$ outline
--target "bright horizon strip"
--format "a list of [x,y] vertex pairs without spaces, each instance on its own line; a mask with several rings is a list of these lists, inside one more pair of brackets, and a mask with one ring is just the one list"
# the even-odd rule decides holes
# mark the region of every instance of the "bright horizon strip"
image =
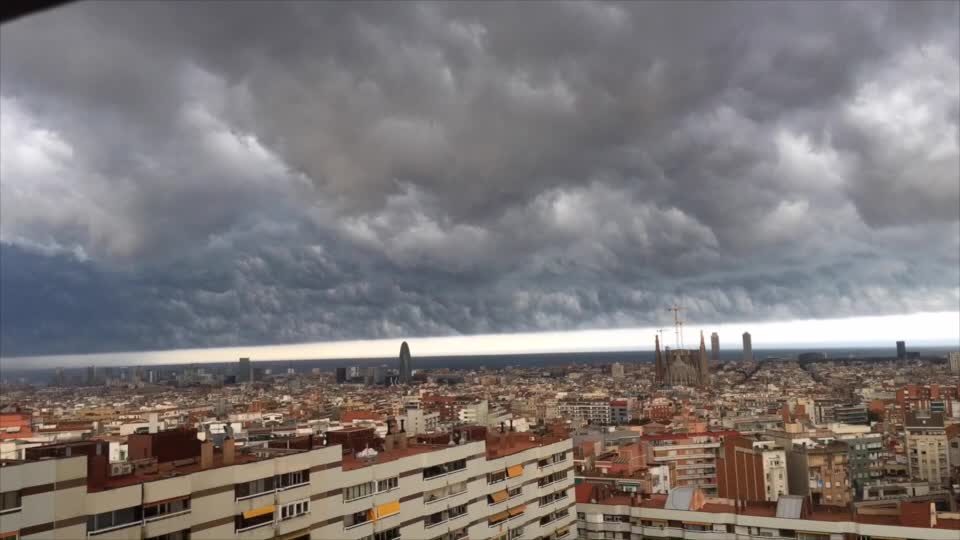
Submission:
[[[72,368],[90,366],[106,367],[231,362],[247,356],[253,361],[280,361],[385,358],[398,356],[401,341],[408,341],[413,357],[580,352],[643,351],[652,350],[658,326],[620,329],[434,337],[401,337],[390,339],[362,340],[229,347],[36,356],[0,357],[0,368],[27,369]],[[719,333],[722,349],[740,350],[742,332],[751,332],[753,349],[812,347],[811,348],[888,346],[893,351],[896,340],[906,340],[908,349],[912,346],[945,346],[960,349],[960,311],[836,319],[824,319],[709,325],[683,325],[684,347],[698,348],[700,330],[704,332],[708,349],[712,332]],[[663,346],[675,347],[675,329],[672,325],[663,327]]]

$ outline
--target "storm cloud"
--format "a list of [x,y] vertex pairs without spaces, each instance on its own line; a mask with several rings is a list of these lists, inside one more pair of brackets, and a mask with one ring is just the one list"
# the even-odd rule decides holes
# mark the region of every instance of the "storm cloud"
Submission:
[[0,354],[9,355],[614,327],[662,323],[666,306],[677,301],[697,324],[960,310],[960,4],[955,2],[453,3],[89,3],[83,2],[15,21],[0,28]]

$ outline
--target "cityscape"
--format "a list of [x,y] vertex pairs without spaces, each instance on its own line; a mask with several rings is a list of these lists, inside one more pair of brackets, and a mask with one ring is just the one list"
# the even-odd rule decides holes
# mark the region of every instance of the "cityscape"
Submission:
[[163,0],[149,1],[0,1],[0,540],[960,540],[960,0],[495,1]]

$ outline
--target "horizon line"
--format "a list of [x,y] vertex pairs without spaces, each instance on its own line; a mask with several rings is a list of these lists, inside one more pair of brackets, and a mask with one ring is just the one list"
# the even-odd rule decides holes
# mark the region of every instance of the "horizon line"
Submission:
[[[431,357],[474,355],[543,354],[644,351],[653,349],[654,336],[662,329],[664,347],[676,344],[673,329],[646,327],[466,335],[383,338],[368,340],[348,340],[238,346],[44,355],[0,356],[0,368],[37,369],[83,365],[124,366],[232,362],[243,356],[258,361],[281,361],[367,359],[391,358],[404,340],[411,343],[414,357]],[[918,346],[960,347],[960,311],[948,312],[924,312],[902,315],[733,323],[684,327],[691,337],[703,331],[707,341],[713,331],[721,337],[721,349],[740,348],[742,331],[750,331],[754,348],[872,347],[903,340]],[[698,339],[680,343],[684,348],[697,347]]]

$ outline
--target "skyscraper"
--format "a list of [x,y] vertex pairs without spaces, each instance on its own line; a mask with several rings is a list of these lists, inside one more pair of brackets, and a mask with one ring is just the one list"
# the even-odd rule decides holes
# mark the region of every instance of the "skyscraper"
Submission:
[[660,347],[659,336],[655,336],[655,380],[657,384],[664,384],[664,368],[661,351]]
[[747,362],[753,361],[752,342],[751,336],[749,332],[744,332],[742,336],[743,344],[743,360]]
[[408,343],[402,342],[399,357],[399,382],[402,384],[409,384],[412,380],[412,374],[411,357]]
[[906,352],[905,341],[896,341],[897,354],[897,358],[901,360],[906,359]]
[[720,361],[719,360],[720,350],[719,336],[717,332],[713,332],[711,335],[711,359],[716,362]]
[[239,361],[237,376],[237,382],[252,382],[254,381],[252,364],[249,358],[240,358]]
[[347,371],[346,367],[336,367],[336,383],[341,384],[345,383],[347,379]]

